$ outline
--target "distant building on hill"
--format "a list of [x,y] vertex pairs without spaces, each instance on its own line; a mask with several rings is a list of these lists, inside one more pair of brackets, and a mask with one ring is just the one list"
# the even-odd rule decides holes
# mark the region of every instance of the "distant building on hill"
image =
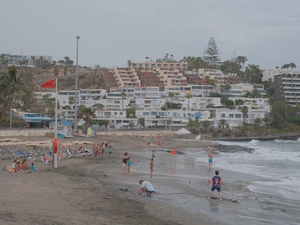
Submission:
[[284,100],[291,104],[292,105],[297,105],[300,101],[300,74],[298,71],[297,74],[294,70],[294,73],[288,72],[289,73],[281,72],[277,75],[274,76],[274,90],[276,99],[280,100]]
[[25,55],[7,54],[2,54],[1,52],[0,57],[1,62],[2,60],[2,64],[6,64],[9,66],[15,65],[16,66],[22,65],[30,67],[34,67],[37,63],[39,61],[46,61],[52,63],[52,56],[38,55]]
[[175,69],[182,70],[187,70],[188,66],[186,62],[131,62],[129,66],[135,69],[137,69],[152,70],[158,68],[163,69],[167,69],[171,70]]

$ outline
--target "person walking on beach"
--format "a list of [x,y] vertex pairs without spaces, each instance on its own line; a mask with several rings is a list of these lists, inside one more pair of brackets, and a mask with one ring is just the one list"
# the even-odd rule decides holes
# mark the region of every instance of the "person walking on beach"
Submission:
[[147,196],[150,196],[148,197],[152,196],[152,195],[155,191],[151,183],[147,181],[141,180],[139,180],[139,184],[141,185],[138,193],[139,195],[143,193],[144,192],[146,192]]
[[151,158],[150,163],[150,178],[152,178],[152,175],[154,171],[154,158]]
[[208,154],[208,155],[209,168],[210,170],[213,163],[213,156],[210,150]]
[[208,197],[209,200],[211,197],[213,192],[216,190],[218,191],[218,195],[220,200],[222,200],[221,193],[221,188],[222,180],[220,176],[219,175],[219,171],[217,170],[215,171],[215,175],[210,182],[210,180],[208,180],[209,184],[212,184],[212,187]]
[[127,171],[127,166],[128,154],[129,153],[125,152],[123,158],[122,157],[123,168],[123,172]]

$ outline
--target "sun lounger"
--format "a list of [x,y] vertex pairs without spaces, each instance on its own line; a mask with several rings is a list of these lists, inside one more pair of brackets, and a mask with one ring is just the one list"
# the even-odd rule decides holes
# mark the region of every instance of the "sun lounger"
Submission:
[[13,152],[15,156],[15,158],[19,158],[23,157],[26,158],[32,155],[29,153],[24,153],[19,150],[13,150]]

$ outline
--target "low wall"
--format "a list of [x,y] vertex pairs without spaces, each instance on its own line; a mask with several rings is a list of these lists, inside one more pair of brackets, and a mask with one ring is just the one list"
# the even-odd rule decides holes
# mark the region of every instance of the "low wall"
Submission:
[[44,129],[20,129],[4,130],[0,130],[0,137],[6,137],[23,136],[44,136],[46,132],[50,132],[54,130],[52,129],[42,128]]

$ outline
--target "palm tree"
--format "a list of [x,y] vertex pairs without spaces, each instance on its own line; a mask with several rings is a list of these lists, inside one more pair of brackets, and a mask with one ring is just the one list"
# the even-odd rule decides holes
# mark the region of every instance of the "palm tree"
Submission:
[[244,65],[248,60],[249,59],[245,56],[239,56],[238,55],[237,60],[241,65],[242,63],[242,71],[244,71]]
[[90,120],[91,120],[96,117],[95,112],[96,111],[91,108],[89,108],[84,106],[80,106],[79,108],[79,112],[78,114],[79,118],[83,118],[83,119],[85,122],[85,134],[87,134],[87,132],[89,125]]
[[8,72],[0,75],[0,86],[2,93],[4,104],[2,110],[2,117],[6,114],[8,110],[12,105],[13,101],[15,97],[21,95],[25,95],[29,98],[31,98],[31,94],[30,90],[25,82],[23,78],[23,74],[18,74],[15,66],[11,66],[9,67],[8,68]]
[[227,125],[227,121],[225,119],[221,119],[220,121],[219,119],[218,125],[223,128]]
[[58,62],[61,66],[66,62],[64,60],[58,60]]
[[247,124],[246,123],[246,119],[248,112],[248,107],[247,106],[243,106],[242,108],[241,106],[241,111],[243,115],[243,125]]
[[187,100],[188,98],[188,111],[190,111],[190,98],[192,98],[192,96],[193,95],[190,94],[186,95]]
[[69,64],[70,58],[67,56],[64,57],[65,61],[65,66],[67,67]]
[[127,96],[125,92],[123,92],[121,93],[122,101],[122,111],[124,111],[124,106],[123,101],[125,96],[126,97]]

